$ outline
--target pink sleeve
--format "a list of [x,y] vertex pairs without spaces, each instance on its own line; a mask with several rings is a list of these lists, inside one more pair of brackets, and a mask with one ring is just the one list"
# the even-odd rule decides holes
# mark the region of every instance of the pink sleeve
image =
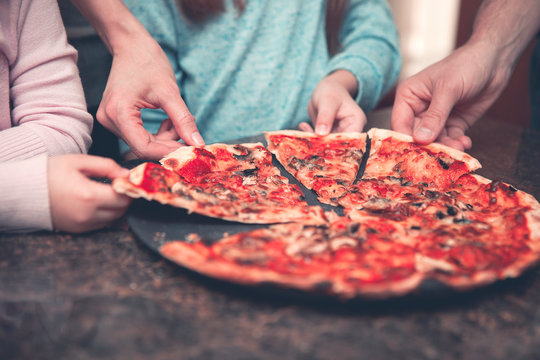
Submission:
[[2,209],[0,212],[0,231],[18,232],[40,230],[52,230],[52,224],[47,179],[47,158],[44,154],[27,160],[0,163],[0,197],[2,204]]
[[29,0],[21,0],[16,27],[18,38],[16,53],[10,64],[10,97],[12,104],[12,128],[0,131],[0,161],[29,158],[41,153],[52,155],[68,153],[82,153],[87,151],[91,143],[92,117],[87,113],[85,101],[76,63],[76,51],[68,44],[56,1],[50,0],[35,1]]

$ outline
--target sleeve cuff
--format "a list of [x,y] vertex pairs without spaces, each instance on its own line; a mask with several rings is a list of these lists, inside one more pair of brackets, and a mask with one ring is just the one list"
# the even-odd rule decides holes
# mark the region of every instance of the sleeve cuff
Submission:
[[371,64],[369,60],[356,56],[338,55],[329,62],[327,74],[341,69],[349,71],[356,77],[358,85],[358,90],[355,100],[365,112],[368,112],[374,108],[382,94],[381,95],[382,90],[381,85],[383,80],[376,67]]
[[41,155],[27,160],[7,162],[0,164],[0,195],[2,198],[2,210],[0,213],[0,230],[12,232],[27,232],[41,230],[52,230],[52,224],[48,186],[47,167],[47,156]]

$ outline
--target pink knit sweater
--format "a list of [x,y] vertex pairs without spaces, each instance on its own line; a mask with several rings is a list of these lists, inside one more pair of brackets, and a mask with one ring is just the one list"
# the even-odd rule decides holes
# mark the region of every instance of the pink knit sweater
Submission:
[[56,0],[1,0],[0,5],[0,231],[27,231],[52,228],[47,179],[47,156],[69,153],[82,153],[87,151],[91,142],[92,117],[88,115],[76,63],[76,51],[68,45]]

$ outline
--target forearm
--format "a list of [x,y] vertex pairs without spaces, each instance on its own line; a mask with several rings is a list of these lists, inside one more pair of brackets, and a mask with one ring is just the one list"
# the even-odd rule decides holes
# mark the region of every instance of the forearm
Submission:
[[540,28],[540,1],[536,0],[520,0],[520,2],[504,0],[484,0],[479,9],[474,23],[472,35],[467,44],[481,49],[487,54],[491,54],[496,61],[498,66],[512,69],[516,62],[527,45]]
[[99,35],[109,50],[113,55],[122,50],[122,48],[142,39],[153,40],[147,31],[121,0],[110,0],[105,3],[103,0],[70,0],[80,11],[96,30]]
[[[12,127],[0,132],[0,161],[28,158],[45,152],[49,155],[61,153],[86,152],[90,146],[93,120],[91,115],[87,113],[84,95],[76,63],[77,57],[76,51],[67,44],[65,32],[56,2],[52,1],[29,1],[19,21],[25,24],[17,34],[18,44],[18,56],[10,62],[10,98]],[[48,20],[45,25],[43,22],[44,15]]]

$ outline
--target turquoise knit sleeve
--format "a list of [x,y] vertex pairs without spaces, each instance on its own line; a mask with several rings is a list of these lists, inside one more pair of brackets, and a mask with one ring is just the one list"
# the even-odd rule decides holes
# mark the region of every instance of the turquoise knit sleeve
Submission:
[[331,59],[328,66],[327,73],[342,69],[348,70],[356,76],[358,84],[357,102],[366,113],[372,110],[376,105],[380,98],[388,92],[397,80],[401,67],[401,57],[399,49],[397,30],[395,26],[390,8],[385,0],[352,0],[346,13],[344,23],[341,32],[342,51]]

